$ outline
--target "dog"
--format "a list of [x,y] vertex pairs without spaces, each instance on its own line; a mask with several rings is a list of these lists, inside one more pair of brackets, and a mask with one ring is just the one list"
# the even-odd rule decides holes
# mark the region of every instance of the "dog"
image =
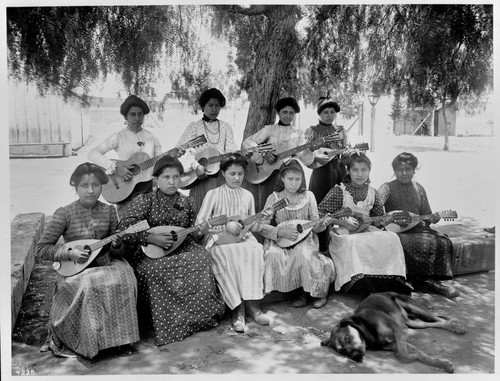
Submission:
[[407,342],[409,333],[408,328],[441,328],[459,334],[466,334],[466,328],[456,321],[435,314],[415,301],[411,297],[393,292],[373,293],[362,301],[352,315],[343,319],[333,328],[329,340],[322,341],[321,345],[329,347],[346,356],[358,362],[362,361],[367,349],[382,349],[394,351],[396,357],[405,362],[419,361],[428,365],[437,367],[449,373],[453,373],[454,369],[452,363],[446,359],[431,357]]

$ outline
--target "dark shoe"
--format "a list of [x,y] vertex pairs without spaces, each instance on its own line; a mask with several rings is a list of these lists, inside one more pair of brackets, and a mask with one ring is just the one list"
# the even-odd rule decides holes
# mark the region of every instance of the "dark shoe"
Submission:
[[315,299],[312,304],[314,308],[318,308],[318,309],[323,307],[327,302],[327,298],[325,297],[321,298],[315,298]]
[[296,308],[300,308],[305,306],[308,304],[307,299],[304,293],[300,293],[302,294],[299,297],[299,298],[292,302],[292,306]]
[[259,307],[258,302],[254,300],[249,300],[251,301],[245,301],[247,315],[253,318],[256,323],[260,325],[267,325],[271,324],[269,319],[266,315],[262,313]]
[[236,307],[233,311],[233,312],[232,322],[233,328],[236,332],[243,333],[245,329],[245,312],[244,303],[242,302],[241,304]]
[[459,296],[460,295],[460,291],[453,287],[444,284],[438,281],[431,279],[426,279],[424,282],[426,286],[428,286],[430,290],[431,290],[448,298],[454,298]]

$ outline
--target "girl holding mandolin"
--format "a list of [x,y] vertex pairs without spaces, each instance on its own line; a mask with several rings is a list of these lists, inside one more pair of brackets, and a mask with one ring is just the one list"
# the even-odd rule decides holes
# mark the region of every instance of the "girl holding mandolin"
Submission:
[[[201,232],[205,234],[205,240],[212,256],[212,268],[225,302],[233,312],[232,324],[235,332],[245,332],[245,315],[252,317],[258,325],[266,325],[270,323],[269,319],[259,309],[258,301],[263,298],[263,288],[264,268],[263,249],[252,233],[263,229],[257,220],[243,236],[240,241],[221,245],[217,243],[219,236],[225,234],[239,235],[243,227],[238,221],[230,220],[224,229],[216,228],[209,235],[208,228]],[[248,190],[241,188],[248,160],[240,154],[235,154],[221,162],[220,171],[225,181],[223,185],[209,191],[204,199],[197,218],[197,222],[219,215],[236,216],[247,216],[255,214],[254,198]],[[244,217],[236,219],[241,221]]]
[[[210,254],[189,235],[176,250],[162,257],[151,258],[142,251],[141,246],[154,245],[168,251],[174,242],[174,237],[167,232],[161,233],[141,232],[126,236],[123,241],[137,247],[130,261],[135,271],[139,286],[139,311],[150,313],[152,320],[155,339],[158,346],[181,340],[201,330],[207,330],[217,325],[220,318],[224,312],[225,306],[217,290],[214,277],[211,269]],[[151,227],[168,226],[188,228],[194,225],[196,214],[193,199],[178,192],[180,178],[183,173],[183,167],[179,160],[167,155],[161,158],[154,166],[153,173],[159,188],[154,192],[137,196],[132,202],[120,222],[120,228],[124,228],[142,220],[147,220]]]
[[[320,203],[333,186],[339,185],[346,174],[346,167],[342,160],[341,154],[330,157],[325,154],[325,148],[331,150],[347,148],[347,134],[343,127],[336,124],[337,114],[340,110],[338,103],[331,99],[329,93],[324,97],[319,98],[317,109],[317,113],[319,117],[319,123],[308,128],[305,133],[306,140],[311,141],[328,135],[337,134],[342,138],[340,140],[328,143],[314,151],[314,168],[311,175],[309,183],[309,190],[315,195],[317,203]],[[329,236],[327,231],[317,234],[320,241],[320,251],[327,252],[328,248]]]
[[[52,350],[57,356],[74,357],[78,355],[91,359],[102,349],[126,345],[139,341],[139,333],[136,306],[137,283],[133,270],[127,262],[120,258],[121,246],[116,239],[113,244],[104,246],[100,253],[83,271],[67,277],[58,274],[51,307],[47,341],[41,351]],[[36,247],[36,256],[46,260],[54,261],[55,266],[63,262],[85,263],[89,258],[89,250],[82,248],[70,248],[65,244],[57,243],[62,235],[66,244],[79,240],[89,240],[102,239],[117,233],[118,217],[114,207],[98,201],[102,187],[108,180],[106,173],[98,166],[87,162],[77,166],[70,179],[70,185],[74,187],[78,196],[78,200],[56,210]]]
[[392,165],[396,179],[381,186],[379,192],[386,211],[403,210],[420,215],[429,214],[429,219],[416,225],[411,229],[398,234],[405,253],[408,277],[415,286],[426,286],[433,291],[451,298],[459,296],[460,291],[439,281],[452,278],[452,270],[453,246],[451,240],[428,226],[433,223],[437,223],[440,219],[439,214],[433,214],[424,188],[417,182],[413,180],[418,163],[417,157],[410,153],[403,152],[394,158]]
[[[347,168],[348,172],[341,186],[334,186],[318,206],[320,215],[334,212],[347,207],[364,218],[349,217],[345,219],[334,219],[333,223],[340,226],[339,230],[331,229],[330,236],[329,251],[337,271],[337,276],[335,280],[335,290],[344,292],[356,290],[362,293],[370,293],[379,291],[392,290],[405,293],[411,292],[411,288],[405,282],[406,270],[404,252],[397,235],[392,232],[382,231],[372,225],[370,221],[382,227],[391,222],[390,218],[384,215],[383,206],[376,190],[368,184],[371,167],[371,162],[366,155],[355,153],[350,156]],[[366,227],[359,225],[362,220],[369,220]],[[340,230],[344,230],[344,234],[339,234]]]
[[295,307],[305,307],[308,303],[306,292],[313,298],[313,307],[320,308],[326,304],[329,288],[335,277],[335,269],[331,259],[319,253],[319,243],[316,233],[324,230],[329,223],[328,219],[314,227],[305,238],[293,245],[286,248],[279,246],[278,241],[282,238],[294,241],[299,235],[295,224],[289,227],[287,222],[298,220],[315,220],[319,218],[317,206],[314,195],[306,189],[303,168],[297,160],[293,159],[287,164],[282,165],[275,190],[267,199],[265,207],[272,205],[279,199],[286,198],[290,204],[284,208],[269,214],[263,222],[268,224],[272,229],[264,229],[261,233],[266,239],[264,245],[265,275],[265,292],[268,293],[275,290],[282,292],[289,292],[299,288],[303,288],[298,298],[291,303]]

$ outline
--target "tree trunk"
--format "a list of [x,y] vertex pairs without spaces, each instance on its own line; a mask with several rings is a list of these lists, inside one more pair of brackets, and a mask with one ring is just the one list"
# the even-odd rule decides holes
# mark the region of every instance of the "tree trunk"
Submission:
[[446,112],[446,101],[444,97],[443,97],[442,101],[442,105],[443,119],[445,127],[445,136],[444,151],[448,151],[449,149],[449,133],[448,122]]
[[264,37],[260,43],[256,53],[253,84],[249,99],[250,105],[243,138],[253,134],[268,124],[274,123],[276,114],[274,107],[279,98],[287,69],[294,59],[300,47],[295,28],[297,21],[297,6],[271,6],[267,14],[267,24]]

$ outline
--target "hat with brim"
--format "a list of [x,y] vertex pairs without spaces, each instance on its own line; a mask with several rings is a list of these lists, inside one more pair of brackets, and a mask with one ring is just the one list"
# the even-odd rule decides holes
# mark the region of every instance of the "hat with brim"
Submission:
[[144,101],[140,98],[134,95],[129,95],[121,105],[120,108],[120,112],[125,118],[130,108],[135,106],[141,108],[143,112],[145,115],[149,113],[150,109],[146,102]]
[[295,112],[296,113],[300,113],[300,108],[297,102],[294,98],[290,97],[286,97],[281,99],[276,103],[275,108],[278,113],[285,107],[289,106],[293,108]]

